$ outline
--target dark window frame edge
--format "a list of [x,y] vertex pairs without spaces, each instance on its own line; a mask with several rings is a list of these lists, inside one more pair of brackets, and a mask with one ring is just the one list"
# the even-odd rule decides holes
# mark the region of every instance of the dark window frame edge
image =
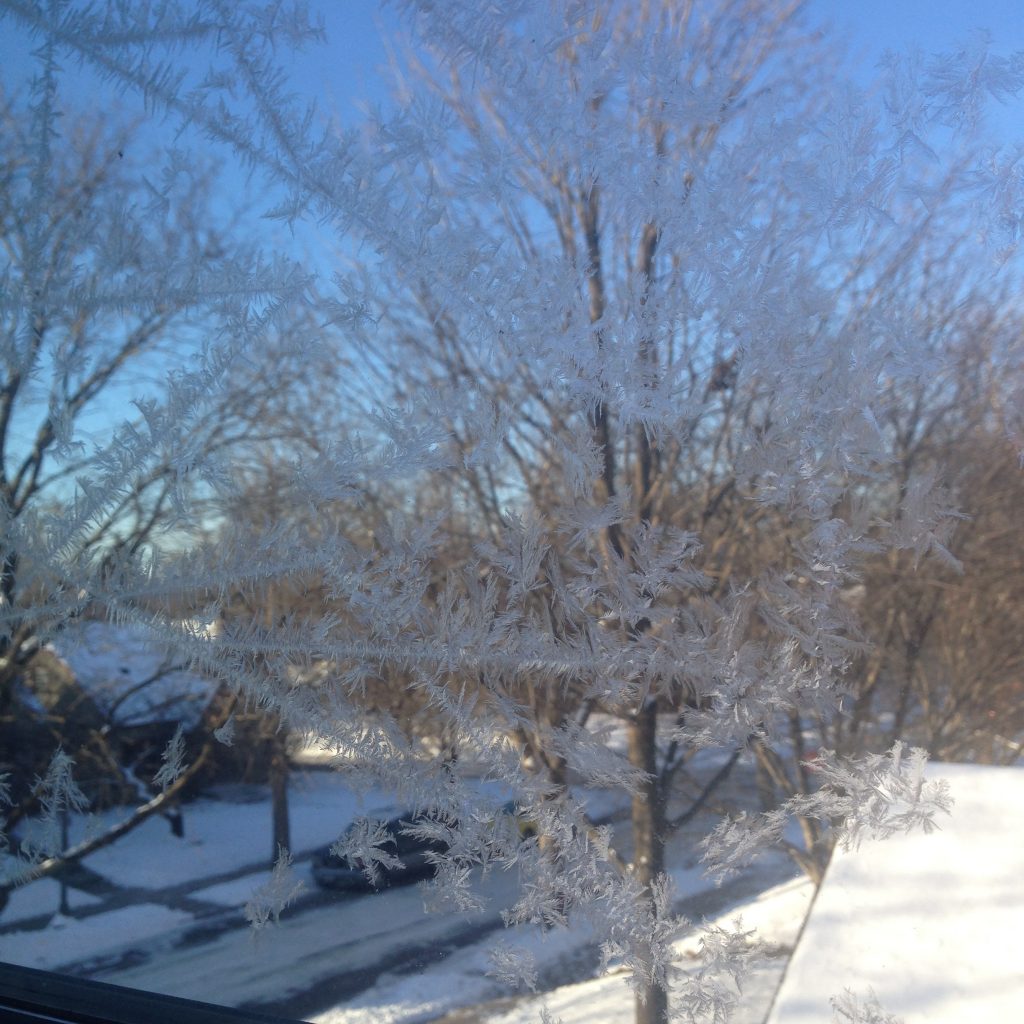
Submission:
[[26,967],[0,961],[0,1022],[54,1021],[63,1024],[149,1024],[157,1020],[172,1020],[179,1024],[295,1024],[295,1019],[266,1014],[260,1011],[239,1009]]

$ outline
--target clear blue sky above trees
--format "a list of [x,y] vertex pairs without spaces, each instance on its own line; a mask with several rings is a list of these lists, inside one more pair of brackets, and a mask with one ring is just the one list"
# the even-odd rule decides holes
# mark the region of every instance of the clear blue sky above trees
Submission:
[[[852,74],[863,83],[871,81],[886,50],[916,48],[924,55],[953,50],[979,30],[990,34],[996,54],[1024,52],[1024,3],[1016,0],[807,0],[807,16],[823,25],[835,42],[845,42]],[[387,66],[390,45],[401,45],[401,20],[393,4],[383,0],[311,0],[310,6],[325,22],[327,45],[312,46],[294,60],[290,69],[295,91],[310,98],[345,127],[358,123],[361,105],[388,105],[389,82]],[[35,43],[8,22],[0,22],[0,82],[7,93],[21,92],[37,69],[31,54]],[[337,254],[323,251],[315,225],[299,225],[292,236],[278,224],[257,220],[251,224],[255,232],[266,235],[271,248],[291,250],[298,258],[323,266],[328,278]],[[102,111],[110,96],[93,78],[69,65],[63,78],[64,99],[87,110]],[[1011,141],[1018,138],[1024,104],[1015,102],[1001,107],[991,104],[987,123],[997,138]],[[224,201],[232,208],[247,200],[259,205],[255,183],[225,167]],[[175,140],[163,138],[159,118],[143,131],[133,155],[144,167],[155,149]],[[128,393],[110,392],[117,397],[114,419],[123,416]],[[136,98],[128,97],[123,111],[111,110],[111,115],[131,115]],[[107,425],[97,421],[92,425],[102,433]]]
[[[925,53],[951,49],[976,29],[990,32],[997,52],[1024,50],[1024,7],[1019,0],[808,0],[807,11],[812,19],[832,28],[849,41],[851,59],[867,76],[886,49],[916,47]],[[311,96],[317,95],[344,118],[359,100],[384,101],[387,87],[379,68],[388,60],[384,38],[393,34],[399,21],[392,6],[379,0],[314,0],[311,6],[325,21],[329,45],[308,51],[294,69],[296,85]],[[6,88],[18,88],[32,72],[29,40],[6,25],[0,45],[0,75]]]
[[[925,54],[954,49],[978,29],[990,33],[996,53],[1024,52],[1024,6],[1017,0],[807,0],[808,17],[830,30],[835,39],[847,41],[851,68],[863,82],[869,80],[885,50],[915,47]],[[388,88],[387,77],[388,41],[399,33],[399,19],[393,5],[379,0],[313,0],[311,7],[324,19],[328,45],[309,48],[292,67],[295,90],[316,100],[323,110],[331,111],[344,124],[356,120],[361,103],[387,104]],[[0,43],[0,78],[6,91],[20,91],[36,69],[31,58],[32,41],[5,22]],[[1018,103],[991,113],[991,128],[1004,137],[1014,137],[1021,121]],[[87,107],[92,84],[84,75],[73,97]]]
[[[1018,0],[808,0],[807,9],[812,19],[832,28],[848,40],[851,59],[868,76],[885,50],[918,47],[924,54],[953,48],[976,29],[990,32],[997,52],[1024,50],[1024,5]],[[386,85],[378,70],[388,57],[382,36],[392,35],[398,22],[393,9],[377,0],[319,0],[311,5],[324,16],[330,47],[308,54],[296,70],[298,83],[312,95],[319,95],[334,101],[343,117],[361,97],[384,100]]]

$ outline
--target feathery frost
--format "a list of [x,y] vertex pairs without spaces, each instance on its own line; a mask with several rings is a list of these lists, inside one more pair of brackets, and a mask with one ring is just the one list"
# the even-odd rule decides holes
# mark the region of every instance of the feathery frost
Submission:
[[[910,473],[894,491],[897,396],[942,367],[926,362],[947,321],[986,298],[993,275],[1015,282],[1024,190],[1017,157],[998,147],[977,160],[976,131],[986,101],[1020,94],[1022,58],[994,56],[984,38],[933,62],[889,57],[884,102],[838,82],[825,46],[790,7],[762,0],[701,0],[689,18],[676,3],[403,0],[413,42],[392,113],[370,112],[358,128],[338,126],[292,90],[279,56],[321,37],[301,3],[54,4],[0,0],[0,24],[31,35],[38,72],[24,100],[5,98],[6,224],[25,212],[0,284],[0,707],[46,639],[82,615],[145,626],[240,708],[263,708],[331,753],[353,788],[383,787],[420,815],[411,828],[446,841],[427,901],[473,908],[473,869],[517,868],[523,887],[506,920],[555,926],[586,917],[649,1001],[678,986],[681,1020],[725,1020],[749,945],[743,932],[707,932],[701,970],[678,977],[671,962],[678,921],[664,871],[675,779],[694,754],[715,750],[725,766],[698,803],[751,751],[794,747],[793,718],[826,722],[841,714],[845,678],[864,650],[847,594],[871,556],[904,549],[958,566],[948,544],[958,516],[935,474]],[[791,816],[839,826],[842,842],[932,825],[949,800],[921,776],[923,753],[891,751],[845,762],[824,751],[794,767],[806,788],[765,814],[721,822],[704,845],[709,872],[730,873],[782,835]],[[330,240],[343,266],[312,271],[223,232],[194,155],[211,147],[270,191],[269,216]],[[60,67],[71,62],[144,105],[148,122],[174,135],[165,164],[129,182],[100,130],[91,149],[69,129]],[[61,752],[39,787],[41,823],[21,844],[29,859],[61,852],[56,817],[84,806]],[[634,803],[636,857],[625,865],[574,793],[586,787],[616,787]],[[336,848],[375,875],[397,863],[380,823],[360,822]],[[286,852],[245,911],[257,930],[276,918],[297,893]],[[88,416],[145,372],[159,377],[99,444]],[[475,786],[477,776],[501,782],[517,803],[514,815],[498,815]],[[180,728],[153,783],[166,790],[186,769]],[[536,985],[536,966],[496,952],[498,976]],[[931,320],[906,296],[933,273],[939,311]],[[847,997],[835,1009],[849,1021],[889,1019]],[[216,637],[181,622],[188,615],[224,618]],[[610,720],[629,734],[628,755],[608,749]],[[230,716],[213,733],[224,744],[245,742]]]
[[279,920],[281,914],[302,891],[304,883],[294,875],[291,856],[284,849],[280,850],[269,880],[258,887],[246,903],[244,909],[245,918],[250,924],[255,936],[272,922],[276,924]]

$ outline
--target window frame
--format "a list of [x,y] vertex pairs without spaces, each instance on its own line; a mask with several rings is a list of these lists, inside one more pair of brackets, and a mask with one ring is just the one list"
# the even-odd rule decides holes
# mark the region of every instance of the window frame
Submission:
[[41,1020],[61,1024],[151,1024],[156,1020],[172,1020],[179,1024],[295,1024],[295,1020],[256,1011],[243,1010],[151,992],[0,962],[0,1020],[14,1024],[38,1024]]

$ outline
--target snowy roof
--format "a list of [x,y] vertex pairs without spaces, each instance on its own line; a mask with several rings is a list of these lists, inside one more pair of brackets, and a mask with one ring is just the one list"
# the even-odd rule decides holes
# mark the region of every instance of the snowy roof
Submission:
[[[837,851],[820,888],[766,1024],[817,1024],[831,1020],[901,1020],[906,1024],[961,1024],[969,1020],[1006,1022],[1024,1019],[1024,956],[1020,939],[1024,902],[1024,769],[940,764],[929,766],[928,776],[948,780],[955,803],[951,817],[939,820],[941,831],[866,842],[856,851]],[[883,1013],[879,1016],[832,1016],[830,996],[856,1000],[863,1011],[874,996]]]
[[81,623],[65,630],[50,647],[67,665],[104,714],[120,725],[138,725],[164,721],[182,722],[188,729],[197,724],[204,708],[214,693],[213,684],[189,671],[178,668],[172,654],[150,633],[141,629],[96,621]]

